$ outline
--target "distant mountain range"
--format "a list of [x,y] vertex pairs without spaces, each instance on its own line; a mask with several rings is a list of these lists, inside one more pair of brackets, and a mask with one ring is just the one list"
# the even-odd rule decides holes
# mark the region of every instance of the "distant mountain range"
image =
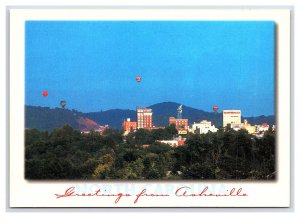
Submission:
[[[25,106],[25,127],[28,128],[38,128],[37,129],[50,131],[68,124],[77,129],[89,129],[94,128],[100,125],[104,125],[108,124],[111,128],[121,128],[122,122],[127,118],[131,118],[132,121],[136,121],[136,110],[113,109],[105,111],[97,112],[84,113],[74,110],[65,109],[34,106]],[[164,126],[168,125],[169,116],[177,117],[177,109],[180,104],[172,102],[164,102],[149,106],[147,107],[152,109],[153,113],[153,124],[156,126]],[[210,120],[216,126],[222,126],[222,113],[208,112],[183,105],[183,110],[182,117],[189,119],[189,123],[198,122],[202,120]],[[259,116],[257,117],[242,117],[242,121],[246,118],[251,125],[260,124],[265,122],[271,125],[275,124],[275,116]]]

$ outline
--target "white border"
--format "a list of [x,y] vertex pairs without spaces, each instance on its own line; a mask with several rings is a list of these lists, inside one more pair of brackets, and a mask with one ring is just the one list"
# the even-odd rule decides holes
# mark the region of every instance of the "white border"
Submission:
[[[17,207],[137,207],[166,207],[170,206],[177,207],[289,207],[290,205],[290,97],[290,11],[286,9],[181,9],[143,9],[139,8],[115,9],[107,9],[14,9],[10,11],[10,134],[10,207]],[[277,109],[278,115],[277,120],[278,148],[277,153],[279,160],[278,168],[279,174],[276,182],[245,183],[227,182],[223,183],[217,182],[162,182],[158,183],[148,182],[125,183],[121,182],[90,182],[86,183],[78,182],[28,182],[24,180],[24,80],[24,20],[132,20],[274,20],[277,25]],[[181,198],[176,197],[166,200],[162,198],[148,199],[135,205],[130,201],[120,201],[116,206],[112,200],[86,199],[81,198],[73,199],[56,199],[54,194],[63,192],[68,186],[76,185],[87,191],[91,191],[96,187],[109,187],[116,193],[120,187],[121,191],[137,192],[145,187],[152,193],[158,189],[166,192],[177,187],[182,184],[194,186],[196,190],[200,187],[207,185],[216,189],[225,189],[238,186],[243,188],[249,196],[243,199],[205,198],[207,199]]]

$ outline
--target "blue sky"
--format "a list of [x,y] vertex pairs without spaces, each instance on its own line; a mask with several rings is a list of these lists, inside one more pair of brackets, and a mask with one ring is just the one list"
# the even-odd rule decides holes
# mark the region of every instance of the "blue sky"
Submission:
[[[64,21],[27,21],[25,37],[25,97],[26,105],[57,107],[60,101],[65,99],[68,103],[67,108],[88,112],[119,108],[124,109],[134,109],[138,106],[148,106],[159,102],[171,101],[212,112],[212,105],[218,105],[220,109],[241,109],[244,116],[270,115],[274,113],[275,67],[275,23],[270,21],[240,21],[228,21],[224,22],[196,21],[87,21],[83,22],[77,21],[70,22]],[[142,82],[137,83],[135,79],[139,74],[142,78]],[[48,97],[42,97],[42,91],[48,91]]]

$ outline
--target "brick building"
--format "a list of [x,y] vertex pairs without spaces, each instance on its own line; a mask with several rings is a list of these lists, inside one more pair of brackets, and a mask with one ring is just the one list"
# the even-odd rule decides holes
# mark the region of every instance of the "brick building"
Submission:
[[188,128],[188,119],[177,119],[174,117],[169,117],[169,125],[170,125],[174,124],[177,130],[183,129],[187,130]]
[[133,122],[129,119],[131,118],[127,118],[127,120],[123,122],[122,126],[125,133],[128,133],[132,130],[136,130],[137,128],[137,122]]
[[152,128],[152,109],[146,108],[137,108],[137,129],[142,128]]

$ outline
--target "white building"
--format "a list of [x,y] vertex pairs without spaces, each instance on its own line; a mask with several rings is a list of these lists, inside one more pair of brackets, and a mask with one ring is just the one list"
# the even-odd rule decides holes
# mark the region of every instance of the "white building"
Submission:
[[253,126],[249,123],[248,122],[246,118],[244,121],[245,122],[241,124],[241,129],[245,129],[245,130],[249,132],[247,133],[254,135],[256,132],[256,126]]
[[158,140],[158,142],[162,143],[167,144],[173,147],[177,147],[178,145],[178,141],[176,140]]
[[185,144],[186,138],[182,138],[180,135],[178,138],[174,138],[173,140],[157,140],[157,142],[167,144],[173,147],[181,146]]
[[209,132],[209,131],[212,132],[217,132],[218,130],[215,126],[211,124],[211,121],[203,120],[199,123],[196,123],[192,124],[192,127],[191,132],[196,133],[205,134]]
[[264,132],[269,130],[269,125],[267,123],[263,123],[260,125],[256,125],[257,131],[259,133]]
[[241,124],[241,110],[223,110],[223,127],[225,127],[229,124],[230,124],[231,128],[240,128]]

